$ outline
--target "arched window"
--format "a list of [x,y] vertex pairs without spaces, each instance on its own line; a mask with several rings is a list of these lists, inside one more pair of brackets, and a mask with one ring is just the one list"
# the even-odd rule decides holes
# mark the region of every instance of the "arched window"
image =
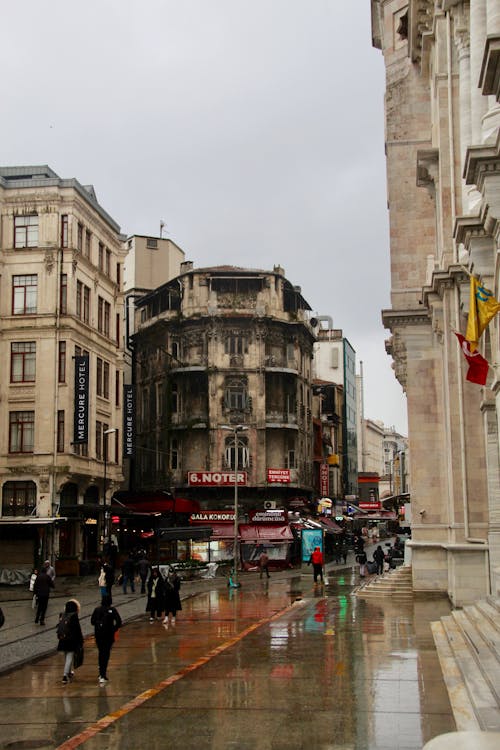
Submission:
[[78,501],[78,488],[76,484],[72,483],[66,483],[62,488],[60,492],[60,507],[66,507],[70,506],[77,505]]
[[99,502],[99,491],[97,486],[91,484],[86,490],[84,496],[84,505],[97,505]]
[[226,438],[225,443],[225,461],[226,467],[236,470],[241,469],[246,469],[249,465],[249,455],[248,442],[247,438],[238,437],[237,442],[237,463],[235,463],[235,436]]
[[30,481],[8,481],[3,485],[2,502],[2,516],[28,516],[35,510],[36,504],[36,486],[34,482]]

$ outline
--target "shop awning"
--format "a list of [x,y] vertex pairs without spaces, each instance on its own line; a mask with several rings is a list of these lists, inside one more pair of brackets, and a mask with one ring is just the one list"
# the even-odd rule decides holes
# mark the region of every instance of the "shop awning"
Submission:
[[212,531],[211,538],[216,540],[229,539],[234,539],[234,525],[225,523],[218,524],[214,523],[210,524]]
[[321,524],[325,529],[326,533],[339,534],[343,533],[343,529],[336,523],[332,519],[326,518],[321,520]]
[[397,514],[394,512],[381,510],[376,512],[357,513],[353,515],[353,520],[363,520],[364,522],[375,521],[380,521],[397,520]]
[[275,524],[239,524],[240,538],[242,542],[274,541],[293,541],[293,535],[289,525],[280,526]]
[[112,499],[121,505],[137,513],[182,513],[189,514],[199,512],[200,506],[197,501],[185,498],[174,497],[169,493],[156,492],[145,493],[125,492],[116,492]]
[[211,527],[203,527],[200,526],[196,527],[178,527],[158,528],[158,537],[164,540],[187,540],[191,539],[196,540],[209,540],[211,537],[212,531]]
[[58,521],[64,521],[68,519],[65,517],[31,517],[27,518],[21,517],[4,517],[0,517],[0,525],[45,525],[52,524]]

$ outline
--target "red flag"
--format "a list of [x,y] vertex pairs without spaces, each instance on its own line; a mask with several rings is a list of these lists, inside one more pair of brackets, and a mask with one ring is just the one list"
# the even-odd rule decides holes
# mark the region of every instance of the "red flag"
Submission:
[[464,355],[469,365],[469,368],[466,377],[468,381],[481,385],[485,385],[487,379],[489,364],[487,360],[477,351],[471,351],[470,346],[472,345],[460,333],[454,332],[461,346]]

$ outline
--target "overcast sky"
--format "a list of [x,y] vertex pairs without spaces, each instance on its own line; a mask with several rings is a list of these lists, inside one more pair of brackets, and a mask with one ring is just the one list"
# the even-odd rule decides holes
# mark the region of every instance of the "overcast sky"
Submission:
[[126,233],[159,235],[161,219],[166,223],[166,233],[197,266],[227,264],[268,269],[279,263],[291,283],[299,286],[315,313],[333,317],[334,328],[341,328],[363,362],[365,417],[382,420],[406,434],[406,402],[383,345],[390,332],[383,329],[380,310],[390,306],[389,250],[383,119],[384,70],[381,52],[371,47],[370,0],[84,0],[24,0],[3,5],[0,29],[1,78],[0,163],[4,165],[47,164],[61,176],[94,185],[99,201]]

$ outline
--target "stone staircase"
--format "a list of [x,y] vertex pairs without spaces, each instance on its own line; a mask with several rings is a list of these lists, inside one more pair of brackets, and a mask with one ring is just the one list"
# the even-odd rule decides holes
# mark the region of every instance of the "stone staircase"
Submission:
[[406,601],[411,602],[413,598],[412,577],[411,566],[402,566],[385,573],[381,576],[373,575],[356,590],[356,596],[366,599],[372,599],[383,597],[389,597],[393,600],[400,602]]
[[488,597],[486,599],[453,611],[448,615],[431,624],[433,635],[458,731],[500,731],[500,598]]

